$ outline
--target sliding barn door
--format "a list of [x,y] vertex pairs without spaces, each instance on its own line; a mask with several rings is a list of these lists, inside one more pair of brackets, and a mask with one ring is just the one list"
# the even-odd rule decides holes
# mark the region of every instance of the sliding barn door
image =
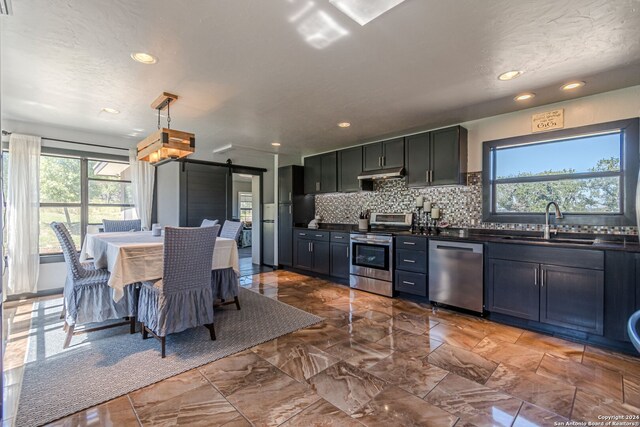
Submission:
[[180,226],[196,227],[200,225],[203,219],[218,219],[221,225],[226,219],[231,218],[232,196],[231,186],[232,182],[228,167],[190,163],[182,163],[180,178]]

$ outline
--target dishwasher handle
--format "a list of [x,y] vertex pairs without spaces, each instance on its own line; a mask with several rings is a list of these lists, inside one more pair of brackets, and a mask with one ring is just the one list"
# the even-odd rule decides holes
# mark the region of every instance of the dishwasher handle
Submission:
[[476,244],[461,242],[435,241],[430,241],[430,249],[465,252],[470,252],[479,254],[483,253],[483,244]]

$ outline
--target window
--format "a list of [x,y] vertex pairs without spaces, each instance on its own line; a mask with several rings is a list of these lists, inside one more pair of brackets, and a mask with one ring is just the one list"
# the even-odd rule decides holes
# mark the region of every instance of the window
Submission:
[[564,223],[570,224],[613,225],[629,225],[634,223],[634,201],[638,167],[638,120],[634,119],[502,140],[485,142],[483,149],[483,212],[485,221],[500,222],[539,223],[544,221],[544,211],[548,202],[555,201],[566,216]]
[[246,192],[238,192],[239,213],[240,221],[246,224],[250,224],[252,221],[252,193]]
[[[49,224],[54,221],[64,222],[79,250],[88,225],[101,224],[103,219],[133,219],[137,217],[133,203],[129,163],[123,158],[104,160],[93,154],[43,148],[43,153],[40,160],[40,231],[39,242],[41,255],[61,254],[60,244]],[[6,195],[8,179],[8,151],[3,153],[3,189]]]

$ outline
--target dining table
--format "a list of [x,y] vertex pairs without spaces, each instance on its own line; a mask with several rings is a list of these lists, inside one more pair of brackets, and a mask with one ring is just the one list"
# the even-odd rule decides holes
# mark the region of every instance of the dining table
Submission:
[[[125,286],[144,281],[149,281],[162,278],[164,259],[163,255],[164,247],[164,233],[157,237],[150,231],[106,232],[86,235],[80,253],[80,260],[84,262],[92,260],[96,269],[106,268],[110,274],[108,285],[114,289],[113,295],[114,301],[119,301],[124,294],[123,290]],[[218,280],[232,281],[239,286],[239,260],[237,244],[235,240],[217,236],[212,259],[212,280],[216,280],[216,275],[220,276]]]

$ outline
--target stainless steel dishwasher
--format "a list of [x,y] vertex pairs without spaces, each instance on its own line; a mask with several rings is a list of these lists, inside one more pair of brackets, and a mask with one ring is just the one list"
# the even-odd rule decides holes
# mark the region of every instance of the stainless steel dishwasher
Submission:
[[482,313],[483,309],[483,244],[477,244],[461,242],[429,240],[429,299],[434,302]]

